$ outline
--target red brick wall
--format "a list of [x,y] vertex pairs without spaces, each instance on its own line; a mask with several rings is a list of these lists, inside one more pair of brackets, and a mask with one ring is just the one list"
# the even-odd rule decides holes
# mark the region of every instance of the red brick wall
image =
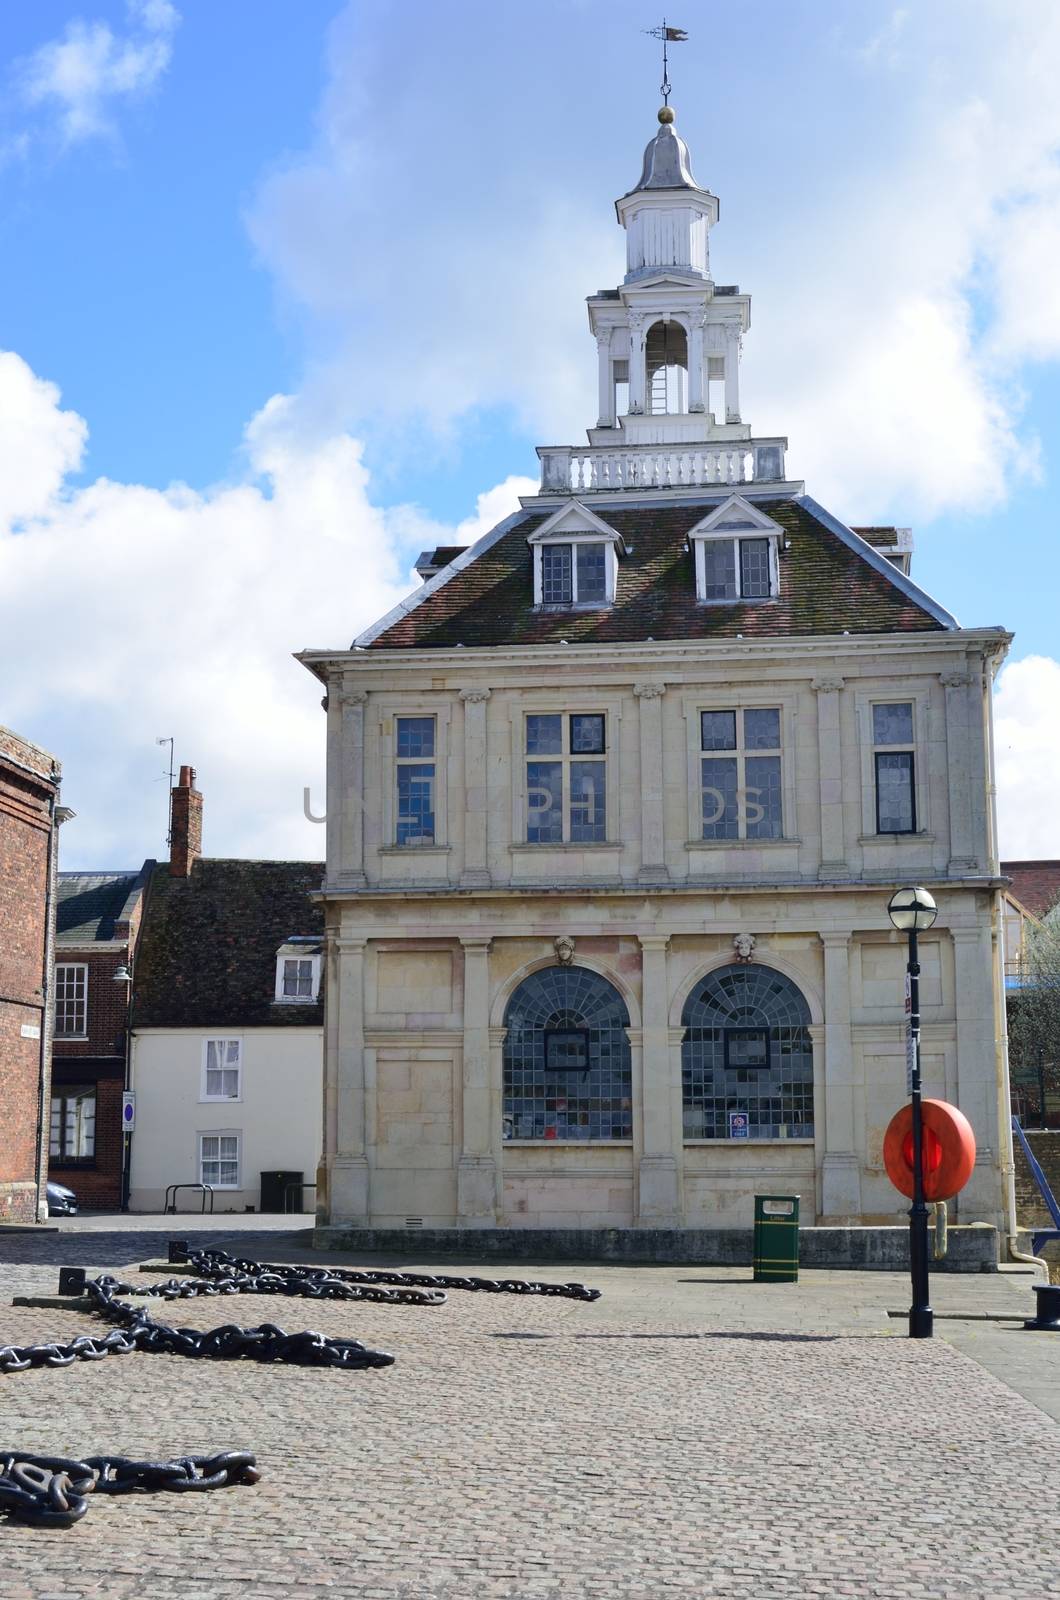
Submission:
[[[90,1164],[79,1163],[65,1164],[55,1157],[50,1160],[50,1176],[73,1190],[83,1210],[120,1211],[122,1196],[122,1145],[121,1106],[124,1080],[121,1075],[96,1079],[93,1072],[77,1082],[96,1082],[95,1158]],[[61,1074],[69,1083],[75,1081],[67,1068]],[[54,1092],[62,1088],[57,1079]]]
[[60,942],[55,947],[56,965],[79,964],[87,966],[87,1039],[79,1040],[56,1033],[53,1039],[53,1056],[56,1061],[82,1057],[112,1057],[124,1059],[124,1038],[127,1021],[129,984],[114,982],[114,974],[119,966],[129,958],[126,949],[97,951],[73,948]]
[[23,1037],[23,1029],[44,1029],[43,982],[46,939],[46,908],[51,825],[48,805],[56,790],[50,778],[22,771],[4,756],[20,761],[23,749],[30,765],[43,754],[32,747],[23,747],[4,729],[0,741],[0,1035],[0,1102],[3,1136],[0,1140],[0,1222],[33,1222],[36,1218],[36,1190],[40,1038]]

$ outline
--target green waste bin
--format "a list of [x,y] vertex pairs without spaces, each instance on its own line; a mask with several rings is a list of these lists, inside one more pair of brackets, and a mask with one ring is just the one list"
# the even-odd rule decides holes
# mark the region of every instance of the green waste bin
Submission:
[[799,1196],[755,1196],[753,1266],[753,1281],[780,1282],[797,1282],[799,1251]]

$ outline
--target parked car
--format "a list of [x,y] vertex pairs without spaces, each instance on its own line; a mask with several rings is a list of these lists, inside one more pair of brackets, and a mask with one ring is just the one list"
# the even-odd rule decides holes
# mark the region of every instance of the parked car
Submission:
[[70,1188],[50,1180],[47,1182],[46,1195],[49,1216],[73,1216],[78,1214],[78,1203],[76,1194]]

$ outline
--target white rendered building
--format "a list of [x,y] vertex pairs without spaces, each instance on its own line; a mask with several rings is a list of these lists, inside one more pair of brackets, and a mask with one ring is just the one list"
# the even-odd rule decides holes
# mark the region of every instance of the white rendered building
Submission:
[[741,416],[738,367],[751,299],[711,280],[708,243],[719,202],[693,179],[687,150],[664,107],[638,186],[616,203],[629,248],[625,280],[587,302],[599,360],[599,416],[586,445],[541,448],[542,489],[470,549],[425,553],[423,587],[344,650],[308,650],[299,657],[328,689],[324,1156],[318,1176],[319,1221],[333,1228],[704,1229],[747,1226],[755,1192],[798,1193],[804,1222],[901,1222],[907,1208],[882,1171],[882,1133],[905,1097],[904,945],[888,924],[886,900],[898,884],[924,882],[941,912],[922,948],[924,1092],[959,1103],[977,1132],[978,1166],[951,1213],[1002,1227],[1009,1150],[1000,958],[1000,887],[993,801],[990,686],[1009,639],[999,627],[964,629],[911,579],[908,530],[846,527],[787,476],[784,438],[756,438]]

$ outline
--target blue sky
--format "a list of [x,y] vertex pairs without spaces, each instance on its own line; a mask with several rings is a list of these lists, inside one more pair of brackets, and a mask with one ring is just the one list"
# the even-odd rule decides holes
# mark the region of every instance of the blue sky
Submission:
[[[160,848],[159,734],[172,734],[207,791],[207,848],[214,854],[316,854],[320,833],[301,819],[301,787],[320,784],[324,735],[313,686],[289,652],[347,640],[406,589],[409,563],[431,538],[464,539],[508,510],[540,442],[573,442],[592,419],[596,370],[583,296],[621,278],[623,245],[611,202],[634,182],[658,101],[658,48],[642,33],[655,19],[629,3],[286,4],[278,0],[41,0],[0,12],[0,402],[0,719],[60,754],[77,820],[66,865],[128,864]],[[999,701],[1003,842],[1009,854],[1060,854],[1052,827],[1053,713],[1059,689],[1055,515],[1060,395],[1060,114],[1054,93],[1060,14],[1029,0],[939,0],[931,6],[755,0],[727,13],[697,1],[678,18],[691,38],[672,52],[673,99],[698,178],[722,197],[711,249],[715,276],[753,293],[743,381],[744,413],[760,432],[790,435],[789,469],[841,517],[914,526],[916,578],[968,624],[1004,624],[1017,634]],[[43,592],[49,595],[48,653],[30,672]]]

